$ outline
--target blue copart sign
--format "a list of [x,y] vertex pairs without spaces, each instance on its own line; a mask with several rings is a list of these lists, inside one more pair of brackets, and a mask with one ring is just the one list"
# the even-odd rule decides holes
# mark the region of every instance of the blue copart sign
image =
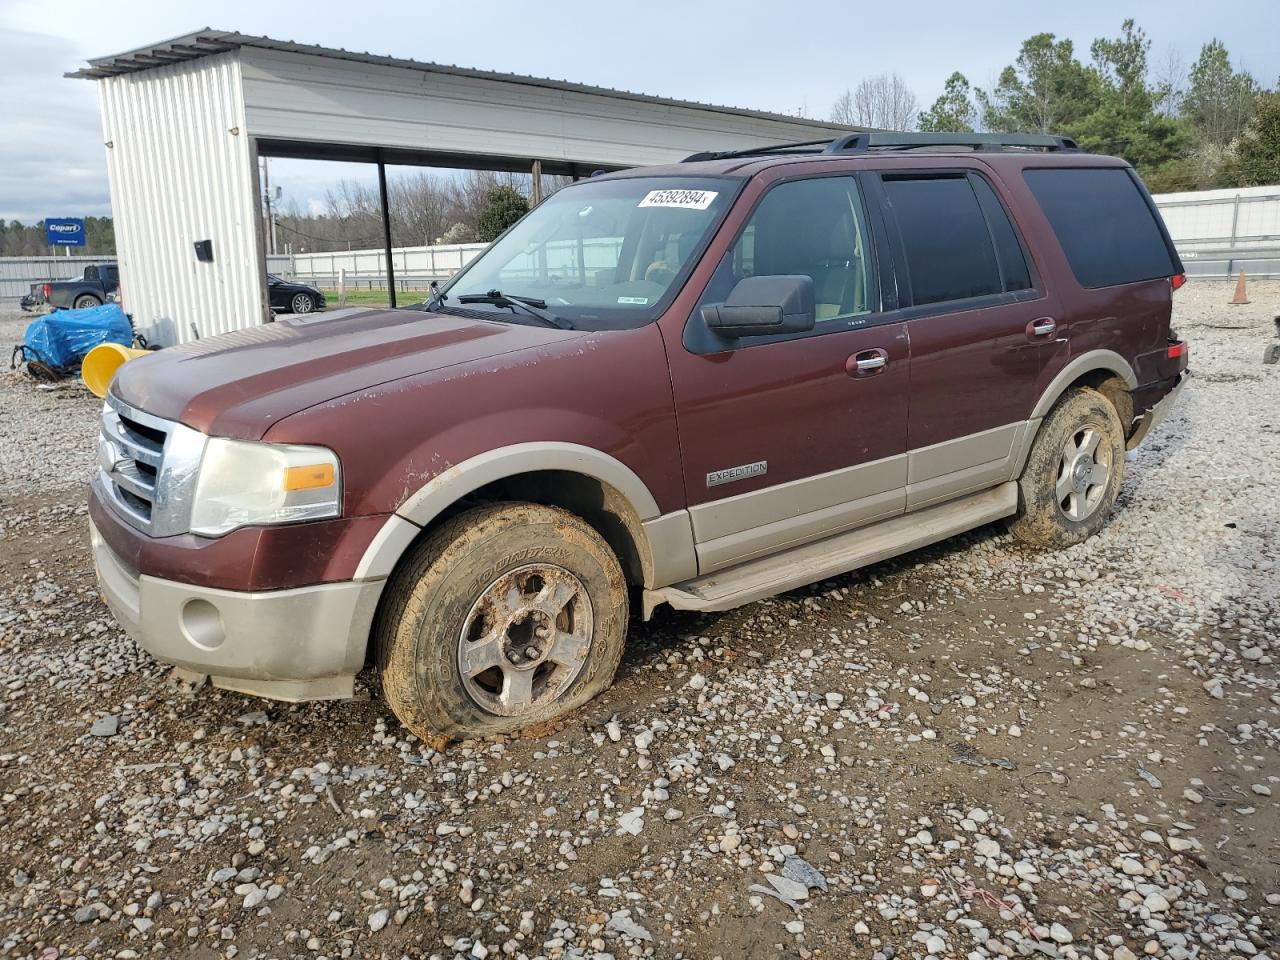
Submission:
[[85,233],[84,220],[80,218],[50,218],[45,220],[47,244],[51,246],[78,246],[85,245]]

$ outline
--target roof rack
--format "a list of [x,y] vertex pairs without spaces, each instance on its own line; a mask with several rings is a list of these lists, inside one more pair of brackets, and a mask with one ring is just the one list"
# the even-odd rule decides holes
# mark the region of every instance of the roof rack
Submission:
[[1036,149],[1052,152],[1082,152],[1075,139],[1059,135],[1018,133],[980,133],[974,134],[875,132],[856,132],[837,138],[764,146],[734,151],[706,151],[691,155],[683,162],[758,156],[797,154],[831,155],[869,152],[873,150],[902,151],[926,148],[960,147],[980,151],[1000,151],[1008,149]]

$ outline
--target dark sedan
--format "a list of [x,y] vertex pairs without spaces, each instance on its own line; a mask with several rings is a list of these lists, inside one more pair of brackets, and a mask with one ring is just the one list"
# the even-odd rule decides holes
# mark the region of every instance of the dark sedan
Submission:
[[318,289],[304,284],[288,281],[273,275],[267,275],[267,281],[270,307],[273,312],[304,314],[322,309],[326,306],[324,296]]

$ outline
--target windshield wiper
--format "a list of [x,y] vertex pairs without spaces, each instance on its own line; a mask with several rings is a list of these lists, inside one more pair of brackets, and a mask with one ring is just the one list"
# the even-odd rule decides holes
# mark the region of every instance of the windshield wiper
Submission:
[[514,311],[518,309],[551,327],[566,330],[573,329],[572,324],[547,309],[545,300],[503,294],[500,290],[493,289],[484,294],[467,294],[458,296],[458,303],[486,303],[510,308]]

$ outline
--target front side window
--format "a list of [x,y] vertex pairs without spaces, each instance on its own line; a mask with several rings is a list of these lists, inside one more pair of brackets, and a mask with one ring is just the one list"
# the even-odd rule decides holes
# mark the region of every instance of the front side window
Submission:
[[528,301],[576,329],[618,329],[639,326],[656,319],[680,288],[712,232],[738,193],[742,180],[730,178],[640,177],[588,181],[564,188],[538,206],[458,274],[445,288],[443,308],[479,309],[496,319],[527,322],[529,317],[510,311],[501,298],[490,304],[477,299],[496,291],[504,297]]
[[965,175],[927,178],[884,176],[884,187],[889,207],[899,229],[912,300],[915,306],[993,295],[1003,292],[1003,285],[990,230],[973,188]]
[[855,180],[847,177],[829,177],[785,182],[770,190],[756,208],[729,256],[729,280],[731,284],[748,276],[803,275],[812,278],[817,322],[869,313],[873,310],[869,237],[865,212]]

